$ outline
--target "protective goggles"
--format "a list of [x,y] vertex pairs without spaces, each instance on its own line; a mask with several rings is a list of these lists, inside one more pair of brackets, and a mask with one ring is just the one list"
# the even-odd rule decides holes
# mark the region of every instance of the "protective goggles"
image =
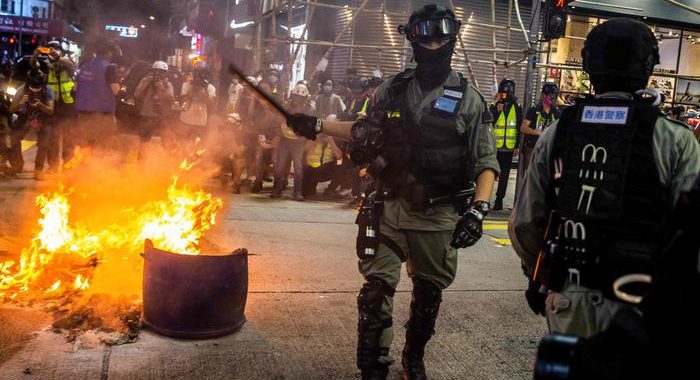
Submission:
[[455,20],[448,18],[442,18],[440,19],[434,19],[417,21],[406,26],[400,25],[398,29],[399,33],[405,35],[409,41],[422,41],[437,40],[454,37],[459,30],[461,23],[459,20]]

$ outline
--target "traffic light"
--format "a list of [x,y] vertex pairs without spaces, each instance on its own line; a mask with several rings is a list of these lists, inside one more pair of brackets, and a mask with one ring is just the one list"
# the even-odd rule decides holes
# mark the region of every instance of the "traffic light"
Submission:
[[567,16],[567,5],[573,0],[547,0],[545,4],[545,13],[543,35],[543,40],[546,41],[559,38],[565,35]]

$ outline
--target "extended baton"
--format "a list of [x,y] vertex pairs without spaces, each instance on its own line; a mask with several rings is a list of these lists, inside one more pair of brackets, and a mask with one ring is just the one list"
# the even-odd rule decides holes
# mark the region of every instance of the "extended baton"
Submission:
[[253,84],[234,63],[230,63],[228,67],[230,73],[236,76],[248,84],[250,88],[254,91],[270,105],[279,112],[288,120],[291,115],[278,101],[268,94]]
[[446,195],[428,199],[428,204],[432,206],[440,202],[461,198],[472,197],[475,193],[475,187],[471,187],[467,189],[462,190],[455,194]]

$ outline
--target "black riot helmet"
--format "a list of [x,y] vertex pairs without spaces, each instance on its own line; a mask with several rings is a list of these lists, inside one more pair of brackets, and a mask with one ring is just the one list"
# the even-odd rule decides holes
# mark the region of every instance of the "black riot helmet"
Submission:
[[596,92],[619,91],[633,92],[645,87],[653,71],[653,67],[660,62],[657,39],[649,27],[639,21],[627,18],[614,18],[594,27],[586,38],[581,54],[583,61],[583,70],[589,74]]
[[428,4],[412,13],[407,24],[398,26],[398,30],[400,34],[404,34],[409,42],[415,42],[441,40],[448,38],[452,40],[455,39],[461,25],[461,21],[457,19],[453,11],[443,6],[432,4]]
[[515,95],[515,82],[510,78],[505,78],[501,80],[498,86],[499,97],[504,100],[510,100],[514,99]]
[[548,82],[543,85],[542,89],[542,93],[546,95],[554,95],[558,94],[559,90],[557,85],[556,84],[551,82]]

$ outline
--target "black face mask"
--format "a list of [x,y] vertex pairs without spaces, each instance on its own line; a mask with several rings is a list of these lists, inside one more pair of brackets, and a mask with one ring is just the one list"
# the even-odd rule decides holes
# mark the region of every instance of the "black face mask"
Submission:
[[416,75],[422,90],[430,90],[443,83],[447,78],[451,70],[451,58],[454,51],[455,42],[451,41],[437,49],[433,50],[425,48],[418,43],[412,43],[414,58],[417,64],[416,71]]

